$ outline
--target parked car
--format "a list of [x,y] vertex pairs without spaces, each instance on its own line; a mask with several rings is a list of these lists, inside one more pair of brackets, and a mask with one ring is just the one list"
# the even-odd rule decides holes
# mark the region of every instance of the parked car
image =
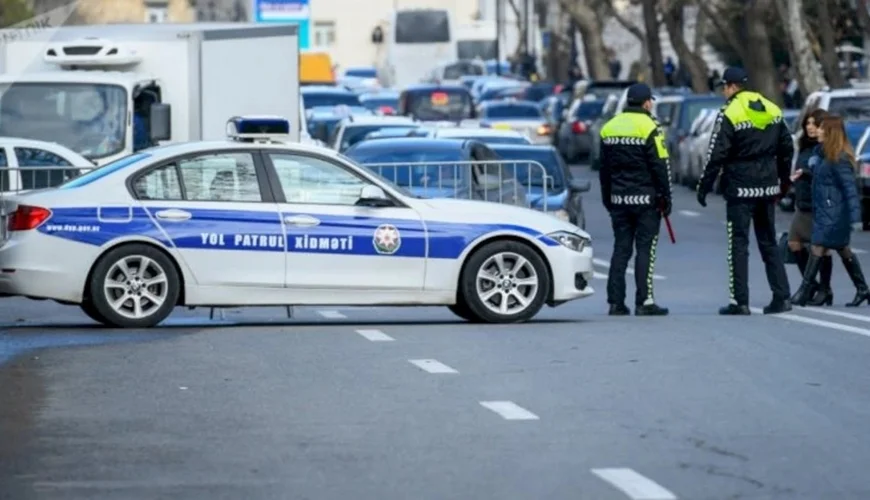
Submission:
[[597,119],[595,119],[589,127],[589,133],[591,140],[591,146],[589,156],[589,162],[592,169],[597,171],[600,167],[600,148],[601,140],[600,136],[601,130],[606,122],[615,116],[619,98],[618,94],[609,94],[606,98],[601,114]]
[[481,127],[516,131],[528,137],[531,142],[537,144],[550,144],[552,131],[537,104],[529,101],[504,100],[506,101],[491,101],[482,103],[477,110]]
[[[681,150],[680,145],[689,138],[692,125],[701,113],[706,109],[720,108],[724,103],[726,99],[722,96],[711,94],[694,94],[684,96],[680,101],[669,125],[665,140],[670,157],[671,165],[680,165],[680,156]],[[672,169],[673,181],[680,182],[676,169]]]
[[18,138],[0,137],[0,192],[16,192],[54,187],[96,167],[94,163],[68,148],[56,143]]
[[709,141],[718,113],[718,108],[710,108],[702,110],[694,122],[685,140],[679,144],[680,152],[676,164],[672,161],[671,166],[678,171],[674,174],[680,183],[688,187],[694,188],[701,176],[701,171],[704,167],[705,158]]
[[399,94],[397,91],[385,90],[386,91],[373,92],[360,95],[359,98],[362,105],[374,113],[382,115],[392,115],[396,114],[398,108]]
[[591,127],[594,121],[601,116],[604,109],[605,99],[580,100],[568,110],[568,119],[562,123],[556,134],[559,151],[563,158],[571,164],[587,158],[592,148],[593,139],[591,135]]

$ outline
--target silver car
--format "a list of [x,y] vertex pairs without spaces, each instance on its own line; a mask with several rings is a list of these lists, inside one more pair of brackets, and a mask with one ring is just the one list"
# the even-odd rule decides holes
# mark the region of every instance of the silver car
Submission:
[[540,109],[537,103],[529,101],[508,100],[488,101],[481,104],[478,109],[478,115],[481,127],[515,131],[528,137],[532,144],[550,144],[553,131],[548,121]]

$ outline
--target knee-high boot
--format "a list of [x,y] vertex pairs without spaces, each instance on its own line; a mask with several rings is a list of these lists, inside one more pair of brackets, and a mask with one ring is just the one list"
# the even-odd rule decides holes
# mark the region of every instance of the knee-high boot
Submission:
[[814,283],[820,267],[822,257],[814,255],[810,255],[808,259],[802,282],[799,288],[795,294],[795,298],[794,303],[800,306],[805,306],[812,297]]
[[851,258],[842,260],[848,274],[856,289],[856,294],[854,298],[850,303],[846,304],[847,307],[856,307],[860,305],[866,300],[870,305],[870,293],[862,270],[859,262],[856,256],[852,254]]
[[[802,246],[801,250],[794,252],[796,263],[799,270],[802,276],[806,273],[807,264],[810,256],[809,250]],[[813,279],[811,286],[810,296],[814,297],[818,290],[818,283]],[[791,303],[797,303],[799,296],[797,291],[791,298]]]
[[808,303],[808,305],[817,306],[831,306],[833,302],[833,294],[831,286],[832,270],[832,256],[826,256],[822,258],[820,266],[820,283],[816,294]]

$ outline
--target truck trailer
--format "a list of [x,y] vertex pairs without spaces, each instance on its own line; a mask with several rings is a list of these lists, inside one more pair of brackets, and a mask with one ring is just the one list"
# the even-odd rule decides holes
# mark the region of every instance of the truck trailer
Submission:
[[299,87],[299,49],[296,25],[265,25],[229,23],[203,23],[195,24],[128,24],[60,27],[39,32],[9,33],[16,30],[0,30],[0,37],[9,41],[0,48],[0,135],[60,143],[101,166],[136,151],[166,142],[177,142],[224,139],[227,120],[238,115],[266,115],[287,117],[292,122],[291,140],[299,141],[303,136]]

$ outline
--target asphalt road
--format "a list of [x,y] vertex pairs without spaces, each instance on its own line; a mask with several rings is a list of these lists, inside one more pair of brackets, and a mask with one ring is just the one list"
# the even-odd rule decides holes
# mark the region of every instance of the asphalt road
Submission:
[[[277,308],[226,311],[225,319],[208,320],[208,311],[179,311],[164,328],[147,331],[117,331],[95,328],[77,309],[14,298],[0,303],[0,499],[48,499],[378,499],[592,499],[742,499],[870,499],[870,431],[870,307],[805,309],[774,317],[720,318],[715,310],[727,301],[724,208],[719,198],[702,210],[687,189],[676,188],[675,226],[678,245],[659,244],[657,298],[673,312],[667,318],[608,318],[602,279],[596,297],[542,312],[538,320],[525,325],[487,326],[463,324],[443,308],[299,308],[291,321]],[[603,277],[612,244],[608,221],[595,190],[585,199]],[[758,253],[752,252],[752,304],[760,308],[771,299]],[[838,263],[834,279],[837,305],[851,299],[851,286]],[[856,234],[855,248],[870,250],[870,234]]]

